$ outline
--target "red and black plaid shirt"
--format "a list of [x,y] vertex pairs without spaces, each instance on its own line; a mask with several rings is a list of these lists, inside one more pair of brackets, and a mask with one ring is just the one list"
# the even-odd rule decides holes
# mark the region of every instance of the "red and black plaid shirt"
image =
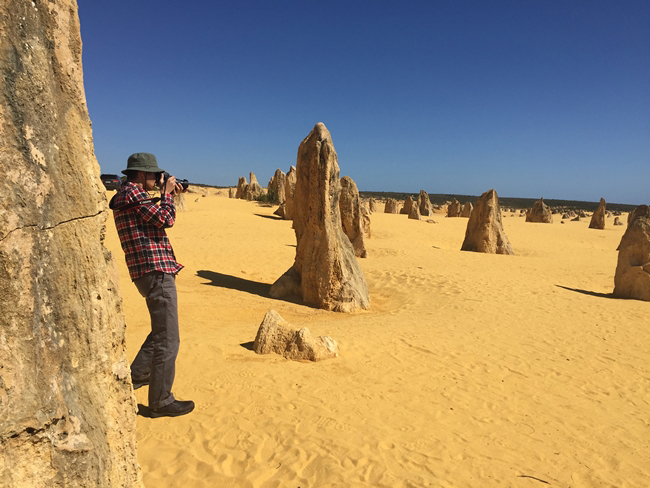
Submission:
[[174,253],[166,233],[165,228],[173,227],[175,220],[175,207],[172,196],[168,194],[163,194],[159,205],[155,203],[147,203],[136,205],[125,210],[119,210],[122,206],[150,198],[147,192],[137,185],[131,182],[124,182],[112,200],[110,206],[113,210],[115,222],[121,245],[125,253],[126,261],[131,279],[134,280],[149,272],[156,271],[173,274],[177,273],[184,267],[176,261]]

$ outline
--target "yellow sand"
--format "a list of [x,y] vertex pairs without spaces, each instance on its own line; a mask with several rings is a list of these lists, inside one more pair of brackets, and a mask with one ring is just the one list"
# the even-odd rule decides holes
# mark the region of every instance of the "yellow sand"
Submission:
[[[499,256],[460,251],[468,219],[435,215],[436,224],[410,220],[405,215],[373,214],[367,259],[359,260],[370,289],[371,310],[346,315],[267,297],[268,288],[294,261],[295,239],[290,222],[273,218],[273,209],[211,193],[207,196],[187,194],[188,212],[179,212],[175,227],[168,231],[178,259],[186,267],[177,278],[181,323],[181,345],[174,388],[176,398],[196,401],[196,411],[184,417],[156,419],[137,417],[138,454],[146,486],[183,487],[493,487],[563,487],[650,487],[650,303],[610,298],[617,258],[616,248],[625,229],[608,218],[604,231],[588,229],[589,219],[561,224],[557,214],[553,224],[526,224],[524,218],[505,213],[504,226],[516,256]],[[340,343],[340,357],[317,363],[292,362],[276,355],[258,355],[243,346],[252,341],[266,310],[275,309],[294,326],[306,326],[316,335],[330,335]],[[128,357],[132,360],[150,328],[145,303],[129,280],[114,226],[109,220],[107,242],[119,265],[126,320]],[[135,392],[139,403],[147,404],[146,386]]]

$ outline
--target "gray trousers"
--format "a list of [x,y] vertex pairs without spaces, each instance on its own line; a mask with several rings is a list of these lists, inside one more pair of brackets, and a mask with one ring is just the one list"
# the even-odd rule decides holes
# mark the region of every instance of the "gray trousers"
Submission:
[[147,337],[131,366],[131,375],[134,380],[142,380],[150,378],[148,400],[150,408],[162,408],[176,400],[171,392],[175,374],[175,361],[180,347],[177,302],[177,295],[174,275],[161,272],[150,272],[135,280],[134,283],[141,295],[145,297],[151,320],[151,332]]

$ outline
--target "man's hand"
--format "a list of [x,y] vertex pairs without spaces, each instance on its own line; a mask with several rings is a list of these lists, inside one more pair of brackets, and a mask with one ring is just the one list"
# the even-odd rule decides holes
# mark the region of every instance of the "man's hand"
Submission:
[[175,176],[170,176],[165,184],[163,188],[162,183],[163,176],[162,178],[161,176],[161,182],[159,186],[162,188],[164,193],[168,193],[173,195],[175,194],[176,186],[176,180]]

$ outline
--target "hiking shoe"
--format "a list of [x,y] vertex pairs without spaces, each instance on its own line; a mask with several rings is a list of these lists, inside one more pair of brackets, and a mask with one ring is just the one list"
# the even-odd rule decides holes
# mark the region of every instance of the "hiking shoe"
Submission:
[[195,405],[193,401],[180,401],[176,400],[166,406],[155,409],[150,407],[150,414],[151,418],[168,417],[174,417],[184,415],[189,413],[194,410]]
[[133,389],[136,390],[142,387],[150,384],[150,379],[149,377],[141,380],[132,379]]

